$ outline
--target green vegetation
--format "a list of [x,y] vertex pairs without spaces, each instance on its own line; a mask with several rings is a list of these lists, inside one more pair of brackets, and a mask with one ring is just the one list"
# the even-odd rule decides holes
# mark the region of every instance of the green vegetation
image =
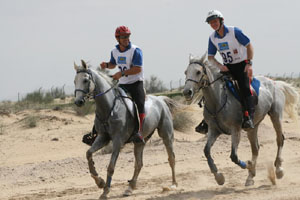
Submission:
[[29,115],[31,116],[26,116],[28,117],[24,118],[24,123],[25,127],[29,128],[33,128],[36,127],[39,120],[39,117],[35,115]]
[[4,135],[5,131],[4,130],[4,123],[3,125],[0,121],[0,135]]

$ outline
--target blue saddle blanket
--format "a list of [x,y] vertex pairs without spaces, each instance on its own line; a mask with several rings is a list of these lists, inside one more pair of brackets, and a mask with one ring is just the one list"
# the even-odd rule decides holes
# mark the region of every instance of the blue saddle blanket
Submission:
[[[240,100],[240,99],[239,95],[234,86],[232,81],[230,80],[226,80],[226,85],[230,92],[239,100]],[[259,95],[260,81],[258,79],[254,78],[253,77],[251,84],[251,85],[255,91],[257,95],[258,97]]]

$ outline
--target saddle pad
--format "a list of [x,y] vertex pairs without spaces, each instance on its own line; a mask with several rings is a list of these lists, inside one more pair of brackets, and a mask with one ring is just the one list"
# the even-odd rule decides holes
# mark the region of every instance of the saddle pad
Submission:
[[[237,99],[240,101],[240,97],[239,97],[238,93],[235,88],[232,81],[230,80],[226,80],[226,85],[229,90],[236,98]],[[251,84],[252,88],[250,89],[254,89],[258,97],[259,95],[260,81],[258,79],[254,78],[253,77]]]

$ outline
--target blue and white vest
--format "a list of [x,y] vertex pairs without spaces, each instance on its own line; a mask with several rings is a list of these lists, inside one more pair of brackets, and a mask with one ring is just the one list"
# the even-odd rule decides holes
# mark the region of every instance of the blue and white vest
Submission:
[[210,35],[210,39],[217,49],[218,53],[219,52],[223,59],[223,63],[226,64],[235,64],[243,61],[247,59],[247,51],[246,47],[239,43],[235,36],[234,27],[230,26],[228,28],[228,32],[223,38],[215,37],[215,31],[214,33]]
[[[135,51],[138,47],[132,44],[130,49],[126,50],[125,52],[121,52],[116,48],[115,47],[112,51],[112,55],[115,60],[117,65],[120,70],[120,71],[124,71],[130,69],[132,65],[132,61],[133,57]],[[142,81],[144,78],[143,66],[139,66],[143,69],[142,70],[141,72],[137,74],[124,76],[119,79],[119,83],[122,84],[129,84],[133,83],[137,81]]]

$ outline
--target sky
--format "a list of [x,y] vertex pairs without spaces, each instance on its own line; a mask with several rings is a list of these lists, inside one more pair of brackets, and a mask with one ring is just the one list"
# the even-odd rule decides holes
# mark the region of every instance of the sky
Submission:
[[[146,79],[153,75],[159,78],[168,86],[170,82],[184,82],[184,72],[188,64],[189,55],[201,56],[207,51],[208,39],[213,30],[205,21],[208,11],[216,9],[222,12],[226,25],[237,26],[249,37],[254,48],[253,70],[255,75],[272,75],[299,76],[300,69],[298,62],[300,42],[299,10],[300,6],[300,0],[279,1],[275,0],[216,0],[212,1],[190,0],[62,0],[0,0],[0,100],[17,100],[18,94],[23,95],[41,88],[47,90],[56,87],[72,88],[75,75],[73,63],[79,64],[82,58],[95,68],[103,61],[109,61],[111,51],[117,43],[114,37],[116,27],[122,25],[128,26],[132,31],[131,42],[142,49],[144,57],[144,71]],[[217,60],[221,61],[221,57],[217,56]]]

